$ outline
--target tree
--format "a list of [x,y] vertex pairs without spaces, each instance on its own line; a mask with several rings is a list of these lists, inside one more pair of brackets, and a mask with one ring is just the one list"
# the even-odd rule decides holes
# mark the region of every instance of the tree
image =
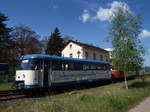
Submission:
[[65,35],[63,38],[64,44],[68,43],[70,40],[74,40],[72,39],[74,38],[68,35]]
[[57,55],[57,56],[61,56],[61,52],[62,48],[64,45],[63,39],[61,38],[59,29],[57,28],[55,28],[53,33],[51,33],[51,35],[48,40],[46,51],[46,54]]
[[41,41],[42,45],[42,54],[46,54],[46,52],[48,40],[49,39],[48,36],[44,36]]
[[0,62],[8,62],[9,52],[10,47],[11,49],[10,45],[11,47],[10,43],[11,45],[11,42],[9,34],[11,30],[11,28],[8,28],[4,22],[8,20],[8,17],[1,13],[0,14]]
[[40,36],[34,31],[28,27],[26,26],[17,26],[16,28],[15,26],[10,34],[11,40],[11,49],[9,51],[10,55],[8,59],[10,63],[11,72],[14,73],[15,71],[15,67],[20,56],[27,54],[36,54],[41,53],[42,47],[42,45],[40,41],[39,40]]
[[112,62],[114,63],[115,67],[118,71],[122,71],[124,75],[125,82],[125,86],[128,90],[128,87],[126,77],[126,72],[129,71],[134,71],[140,66],[142,66],[144,60],[142,57],[143,54],[144,56],[145,50],[139,38],[139,35],[141,31],[141,17],[138,15],[133,15],[130,11],[120,8],[122,7],[117,7],[119,8],[114,12],[114,16],[111,19],[111,26],[109,30],[109,39],[112,43],[112,45],[114,50],[112,52]]
[[41,53],[42,49],[42,44],[39,40],[40,36],[34,31],[28,27],[26,26],[18,26],[14,28],[11,34],[12,40],[13,40],[15,44],[15,49],[17,53],[18,51],[19,56],[18,54],[19,58],[21,55],[28,54],[36,54]]

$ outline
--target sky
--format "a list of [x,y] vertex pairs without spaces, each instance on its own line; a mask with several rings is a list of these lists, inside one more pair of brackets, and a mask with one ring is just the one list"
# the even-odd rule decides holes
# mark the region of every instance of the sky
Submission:
[[150,10],[149,6],[150,2],[149,0],[0,0],[0,12],[5,14],[10,19],[6,22],[9,27],[12,27],[20,25],[25,25],[29,27],[38,33],[42,37],[49,36],[56,26],[57,27],[59,28],[61,33],[61,36],[69,35],[69,36],[73,37],[74,40],[77,40],[81,42],[86,43],[92,44],[102,48],[111,48],[111,44],[110,42],[106,42],[106,38],[108,35],[108,30],[110,23],[110,17],[112,17],[115,10],[118,6],[120,6],[134,14],[139,13],[142,15],[143,21],[141,34],[138,36],[140,37],[143,44],[147,50],[147,54],[143,57],[145,58],[144,66],[150,66],[150,14]]

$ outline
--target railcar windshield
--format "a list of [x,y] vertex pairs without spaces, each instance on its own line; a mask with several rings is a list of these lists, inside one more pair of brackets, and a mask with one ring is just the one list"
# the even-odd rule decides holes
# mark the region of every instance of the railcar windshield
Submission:
[[29,60],[25,59],[27,60],[21,60],[17,68],[19,69],[17,70],[39,70],[41,68],[41,64],[40,60],[31,59]]

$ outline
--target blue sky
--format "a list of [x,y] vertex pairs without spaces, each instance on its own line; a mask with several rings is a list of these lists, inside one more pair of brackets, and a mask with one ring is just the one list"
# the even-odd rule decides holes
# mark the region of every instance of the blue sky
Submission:
[[150,11],[149,7],[150,1],[148,0],[121,0],[117,1],[111,0],[0,0],[0,11],[9,17],[9,21],[7,22],[8,26],[26,25],[33,29],[34,30],[39,34],[44,37],[45,36],[49,36],[55,27],[59,28],[62,36],[67,35],[71,36],[76,40],[86,43],[88,43],[96,45],[102,48],[110,48],[112,43],[108,43],[104,41],[105,39],[108,35],[109,19],[112,15],[112,11],[118,6],[122,6],[133,13],[141,13],[143,17],[143,31],[141,32],[142,42],[144,45],[148,50],[149,54],[143,57],[146,59],[145,64],[150,66],[150,31]]

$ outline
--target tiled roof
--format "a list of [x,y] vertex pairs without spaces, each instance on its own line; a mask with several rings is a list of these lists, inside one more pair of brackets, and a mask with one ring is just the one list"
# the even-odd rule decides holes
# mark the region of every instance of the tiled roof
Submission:
[[99,47],[92,45],[83,43],[76,41],[71,40],[69,41],[68,42],[64,48],[63,49],[71,42],[72,42],[81,46],[85,48],[96,50],[102,51],[105,52],[109,52]]

